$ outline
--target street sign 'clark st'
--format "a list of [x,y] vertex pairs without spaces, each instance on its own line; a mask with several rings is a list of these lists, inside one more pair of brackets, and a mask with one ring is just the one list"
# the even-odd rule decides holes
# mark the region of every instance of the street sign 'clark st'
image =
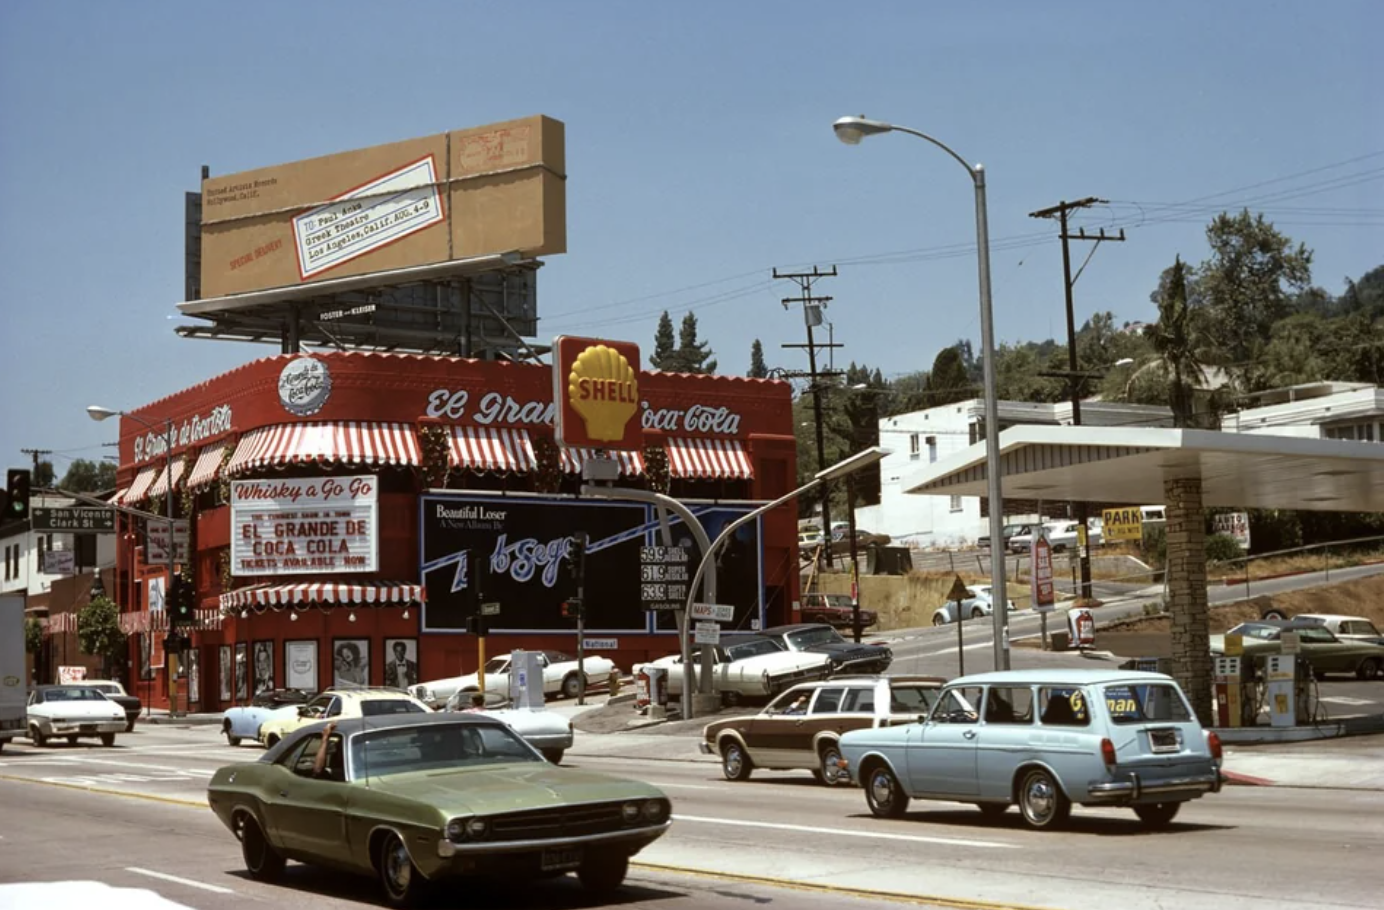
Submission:
[[115,514],[113,509],[96,508],[48,507],[34,507],[31,511],[32,531],[43,533],[61,532],[66,533],[115,533]]

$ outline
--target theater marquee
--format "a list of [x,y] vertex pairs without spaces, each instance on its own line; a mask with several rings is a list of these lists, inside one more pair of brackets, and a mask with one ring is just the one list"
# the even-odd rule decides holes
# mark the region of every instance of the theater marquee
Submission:
[[234,481],[231,490],[231,548],[232,574],[238,577],[378,571],[378,484],[375,475],[358,476]]

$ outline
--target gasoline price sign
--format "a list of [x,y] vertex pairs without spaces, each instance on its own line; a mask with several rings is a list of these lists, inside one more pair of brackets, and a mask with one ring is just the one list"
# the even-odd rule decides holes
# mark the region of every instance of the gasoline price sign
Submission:
[[686,604],[689,584],[691,579],[690,556],[687,548],[675,546],[642,546],[640,550],[641,598],[644,610],[681,610]]

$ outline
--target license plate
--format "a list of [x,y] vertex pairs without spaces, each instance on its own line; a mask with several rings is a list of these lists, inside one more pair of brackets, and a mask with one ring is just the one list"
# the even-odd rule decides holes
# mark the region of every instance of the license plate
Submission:
[[1151,751],[1157,753],[1178,752],[1179,748],[1176,730],[1152,730],[1148,731],[1150,742]]
[[97,726],[94,724],[81,724],[79,730],[81,733],[97,733]]
[[564,848],[550,848],[543,851],[541,861],[541,871],[549,871],[568,870],[578,867],[581,863],[583,850],[579,847],[566,847]]

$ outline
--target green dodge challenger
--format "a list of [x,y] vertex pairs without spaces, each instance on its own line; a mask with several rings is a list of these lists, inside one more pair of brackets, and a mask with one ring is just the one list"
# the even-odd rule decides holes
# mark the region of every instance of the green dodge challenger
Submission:
[[456,876],[479,875],[521,878],[575,871],[588,890],[610,893],[623,883],[630,857],[661,836],[671,825],[669,799],[652,785],[553,766],[505,724],[482,714],[392,715],[343,720],[330,734],[321,757],[325,724],[313,724],[292,733],[254,762],[230,765],[217,770],[208,787],[209,805],[240,841],[247,870],[257,879],[271,881],[281,876],[287,859],[376,876],[391,907],[413,906],[429,886]]

